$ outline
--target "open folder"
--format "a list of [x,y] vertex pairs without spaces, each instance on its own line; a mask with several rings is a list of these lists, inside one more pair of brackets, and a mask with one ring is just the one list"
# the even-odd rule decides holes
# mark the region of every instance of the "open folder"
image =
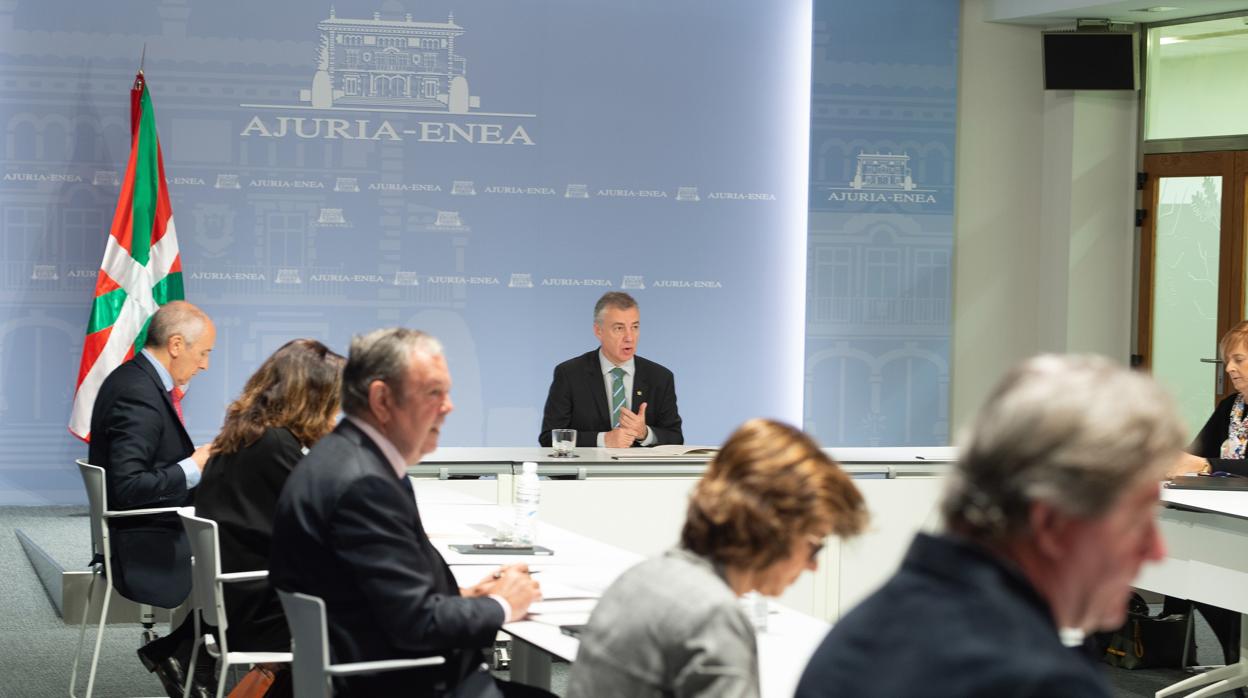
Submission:
[[698,447],[670,444],[643,448],[609,449],[613,460],[642,461],[692,461],[701,462],[709,460],[719,451],[715,447]]
[[1248,478],[1236,476],[1178,476],[1165,483],[1165,488],[1172,489],[1206,490],[1229,491],[1248,491]]

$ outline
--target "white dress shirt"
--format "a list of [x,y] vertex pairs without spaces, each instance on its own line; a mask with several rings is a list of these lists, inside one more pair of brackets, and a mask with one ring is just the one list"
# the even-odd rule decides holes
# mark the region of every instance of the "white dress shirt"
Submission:
[[[604,384],[604,388],[607,398],[608,414],[612,403],[613,387],[614,379],[611,372],[617,365],[608,360],[600,349],[598,353]],[[617,366],[626,372],[622,378],[626,398],[623,406],[635,411],[632,407],[633,383],[635,368],[635,358],[631,358]],[[647,425],[645,437],[640,441],[642,446],[649,446],[657,443],[657,438]],[[597,434],[597,446],[601,448],[605,447],[605,431]]]
[[407,469],[408,465],[394,444],[371,424],[363,420],[350,415],[344,417],[367,435],[380,449],[398,478],[407,477]]

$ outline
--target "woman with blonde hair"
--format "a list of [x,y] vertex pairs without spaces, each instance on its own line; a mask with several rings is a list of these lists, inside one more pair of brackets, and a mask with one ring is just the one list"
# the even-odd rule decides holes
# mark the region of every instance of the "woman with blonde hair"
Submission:
[[[267,569],[274,512],[282,487],[306,449],[333,429],[340,407],[343,358],[315,339],[295,339],[275,351],[248,380],[240,397],[227,408],[225,422],[215,441],[196,496],[196,513],[218,522],[222,572],[233,572]],[[231,649],[250,651],[289,651],[290,635],[278,598],[265,581],[229,584],[223,589],[230,622],[227,639]]]
[[751,591],[778,597],[805,569],[814,570],[826,536],[850,537],[863,530],[867,516],[864,500],[848,476],[803,432],[772,420],[757,419],[747,422],[729,437],[692,493],[679,546],[628,570],[604,593],[581,640],[568,691],[568,697],[701,696],[759,696],[757,648],[753,628],[737,598]]
[[[1240,321],[1220,339],[1218,347],[1224,370],[1230,380],[1232,391],[1218,403],[1214,411],[1187,450],[1189,454],[1172,469],[1170,475],[1207,474],[1222,472],[1240,476],[1248,476],[1248,462],[1245,458],[1248,447],[1248,413],[1245,396],[1248,392],[1248,321]],[[1195,606],[1205,617],[1221,644],[1225,662],[1229,665],[1240,660],[1241,619],[1238,612],[1198,602]],[[1188,601],[1166,597],[1163,613],[1167,614],[1187,612]]]
[[1245,407],[1245,395],[1248,391],[1248,321],[1242,321],[1230,329],[1220,340],[1218,348],[1223,367],[1231,383],[1232,392],[1222,399],[1188,449],[1190,455],[1177,466],[1173,474],[1223,471],[1248,477],[1248,462],[1245,458],[1245,452],[1248,447],[1248,416]]

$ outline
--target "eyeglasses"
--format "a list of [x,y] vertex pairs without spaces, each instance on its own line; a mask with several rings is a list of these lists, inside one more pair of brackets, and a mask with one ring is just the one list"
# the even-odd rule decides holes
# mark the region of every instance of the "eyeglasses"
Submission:
[[815,562],[818,556],[826,546],[826,540],[812,535],[807,535],[807,543],[810,550],[809,555],[809,559],[811,562]]

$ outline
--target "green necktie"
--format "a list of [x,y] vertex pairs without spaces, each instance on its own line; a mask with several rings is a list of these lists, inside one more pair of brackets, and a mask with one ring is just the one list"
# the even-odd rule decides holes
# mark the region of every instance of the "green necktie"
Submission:
[[623,368],[615,367],[610,372],[612,376],[611,421],[611,425],[613,429],[619,427],[620,411],[625,404],[626,394],[623,379],[626,372]]

